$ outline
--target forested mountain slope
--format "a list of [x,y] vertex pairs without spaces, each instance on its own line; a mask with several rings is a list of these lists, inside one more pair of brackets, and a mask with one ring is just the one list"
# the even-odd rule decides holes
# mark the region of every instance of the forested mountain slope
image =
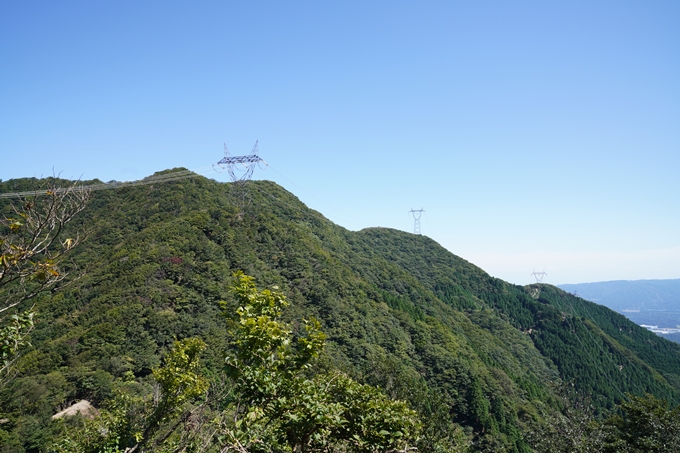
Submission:
[[[48,418],[74,400],[85,398],[97,405],[109,396],[116,380],[146,380],[174,339],[198,336],[206,341],[205,366],[208,374],[221,369],[228,345],[228,325],[220,313],[219,300],[231,300],[227,287],[237,269],[256,277],[260,286],[278,285],[292,303],[285,316],[292,323],[311,315],[319,319],[329,339],[328,361],[363,382],[381,386],[391,397],[405,399],[423,416],[427,437],[444,439],[461,426],[479,451],[529,451],[522,434],[560,408],[559,384],[569,381],[590,395],[600,411],[610,410],[625,392],[649,392],[675,403],[680,402],[680,345],[664,341],[608,309],[579,299],[548,285],[515,286],[495,278],[427,238],[381,227],[352,232],[330,222],[279,186],[267,181],[248,182],[246,197],[234,193],[234,186],[197,177],[167,183],[93,192],[91,202],[71,228],[87,230],[88,238],[72,255],[71,277],[78,277],[64,290],[43,296],[37,303],[39,322],[32,336],[32,346],[17,363],[17,376],[0,393],[0,433],[26,451],[40,451],[53,428]],[[24,190],[40,183],[34,180],[0,182],[0,192]],[[2,210],[8,209],[9,201],[0,200]]]
[[680,333],[674,332],[680,325],[680,279],[668,279],[666,280],[637,280],[629,281],[625,280],[559,285],[560,288],[571,293],[577,294],[584,299],[595,302],[617,311],[639,325],[655,326],[664,330],[656,330],[656,334],[662,334],[663,338],[680,343]]

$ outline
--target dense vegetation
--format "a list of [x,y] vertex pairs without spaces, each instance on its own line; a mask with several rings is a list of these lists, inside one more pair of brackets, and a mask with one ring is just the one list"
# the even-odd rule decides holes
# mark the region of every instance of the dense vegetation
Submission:
[[[74,280],[69,287],[38,297],[31,346],[15,364],[16,378],[0,389],[0,451],[43,451],[65,428],[49,418],[76,400],[85,399],[102,408],[124,388],[141,396],[153,393],[154,373],[178,339],[199,338],[207,345],[201,356],[202,375],[216,377],[224,372],[224,359],[234,351],[229,324],[222,319],[220,301],[236,306],[229,289],[238,270],[255,277],[262,287],[278,286],[291,304],[282,314],[297,336],[304,330],[299,320],[316,317],[328,339],[321,366],[340,372],[359,383],[380,387],[388,397],[405,401],[419,415],[423,428],[418,441],[419,451],[530,451],[528,436],[567,408],[559,389],[567,382],[591,396],[595,416],[606,416],[627,393],[642,395],[645,391],[676,405],[680,402],[680,347],[655,336],[615,313],[547,285],[515,286],[494,278],[425,237],[377,227],[352,233],[332,223],[277,185],[264,181],[248,183],[247,204],[234,205],[231,186],[198,177],[186,180],[94,192],[86,209],[69,225],[70,231],[86,230],[88,239],[70,254],[71,262],[61,264]],[[0,182],[0,192],[27,190],[39,183],[33,179]],[[0,208],[8,212],[9,202],[0,201]]]

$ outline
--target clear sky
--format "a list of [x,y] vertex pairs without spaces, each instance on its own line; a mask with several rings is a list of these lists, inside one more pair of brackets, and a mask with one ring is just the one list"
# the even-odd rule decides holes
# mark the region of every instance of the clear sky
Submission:
[[621,279],[680,278],[680,3],[676,1],[389,1],[326,2],[132,1],[5,1],[0,4],[0,177],[4,179],[51,174],[53,168],[65,177],[134,180],[174,166],[199,169],[207,176],[226,182],[227,174],[210,173],[209,166],[223,156],[223,141],[233,154],[247,154],[257,138],[269,169],[255,171],[255,178],[275,180],[329,219],[351,230],[381,226],[413,231],[410,209],[424,208],[421,232],[495,276],[520,284],[530,283],[532,270],[548,272],[545,282],[556,284]]

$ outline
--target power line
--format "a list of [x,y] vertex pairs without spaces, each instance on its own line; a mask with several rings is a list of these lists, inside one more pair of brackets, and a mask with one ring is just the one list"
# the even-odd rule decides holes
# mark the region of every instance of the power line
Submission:
[[326,222],[332,222],[326,218],[320,213],[314,210],[308,208],[304,209],[293,205],[288,202],[283,200],[279,197],[269,192],[265,189],[256,185],[251,186],[257,191],[262,193],[268,196],[274,200],[291,208],[301,213],[306,214],[311,214],[319,220]]
[[[255,164],[262,163],[267,164],[258,154],[259,148],[258,144],[259,140],[256,141],[249,155],[235,156],[230,156],[227,146],[224,143],[224,149],[225,157],[215,164],[222,169],[226,168],[233,182],[245,181],[251,179]],[[239,177],[236,170],[240,164],[242,169],[242,173]]]
[[250,205],[250,193],[246,185],[251,178],[256,164],[266,163],[258,154],[259,149],[258,145],[259,141],[257,139],[249,155],[231,156],[225,143],[224,146],[224,157],[212,167],[219,172],[218,168],[223,170],[226,168],[233,184],[229,196],[240,209],[239,217],[244,215],[246,206]]
[[[148,185],[156,183],[167,182],[190,178],[198,176],[211,168],[219,172],[215,165],[223,169],[227,169],[230,176],[233,182],[237,182],[249,180],[252,175],[255,164],[262,163],[266,164],[266,162],[258,156],[258,141],[256,141],[254,146],[249,155],[243,156],[230,156],[226,144],[224,145],[225,153],[225,157],[214,165],[192,170],[183,170],[170,172],[151,176],[138,180],[127,182],[112,181],[107,183],[103,183],[64,188],[58,188],[51,190],[60,193],[67,190],[79,192],[118,189],[143,185]],[[5,193],[0,193],[0,198],[16,198],[45,195],[50,190],[33,190],[28,191]],[[239,164],[244,170],[240,176],[237,176]]]
[[205,167],[195,170],[183,170],[155,175],[144,178],[140,180],[125,182],[111,181],[107,183],[102,183],[64,188],[58,188],[50,190],[38,190],[4,193],[0,193],[0,198],[20,198],[30,196],[38,196],[47,194],[49,192],[54,192],[61,193],[68,190],[75,192],[92,191],[118,189],[173,181],[195,177],[211,167]]
[[[607,356],[612,365],[617,366],[612,360],[610,356],[604,350],[600,344],[593,338],[589,329],[575,312],[573,305],[569,302],[572,309],[572,317],[577,318],[581,325],[588,335],[590,339],[599,349],[603,356]],[[626,401],[629,398],[620,389],[610,377],[597,362],[594,362],[596,368],[599,372],[623,397]],[[574,331],[574,335],[587,356],[588,351],[575,329]],[[556,301],[559,309],[566,311],[566,307]]]
[[[585,312],[587,318],[591,320],[596,326],[602,330],[594,321],[594,317],[591,315],[589,310],[587,309],[583,299],[579,297],[576,297],[580,300],[581,306]],[[634,365],[626,355],[622,352],[617,350],[628,362],[632,367]],[[572,312],[576,313],[576,311],[570,299],[569,304],[572,308]]]
[[358,220],[351,216],[350,216],[345,213],[340,211],[336,208],[321,200],[308,191],[303,188],[288,178],[280,172],[270,165],[268,167],[289,182],[313,198],[329,208],[334,210],[336,213],[340,214],[345,217],[354,220]]
[[424,215],[425,213],[424,217],[427,225],[427,230],[428,228],[430,237],[434,236],[433,235],[433,233],[431,225],[429,222],[429,219],[425,211]]

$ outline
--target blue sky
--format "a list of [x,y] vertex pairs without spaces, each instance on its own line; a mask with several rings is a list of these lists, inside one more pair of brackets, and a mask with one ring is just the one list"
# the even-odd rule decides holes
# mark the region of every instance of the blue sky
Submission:
[[275,180],[336,223],[354,231],[375,225],[413,231],[410,209],[424,208],[421,232],[495,276],[520,284],[530,283],[532,270],[546,270],[545,282],[557,284],[620,279],[680,278],[680,16],[678,1],[617,1],[317,2],[129,2],[3,2],[0,11],[0,173],[2,179],[51,174],[53,169],[68,177],[132,180],[179,165],[225,182],[228,175],[212,173],[209,166],[221,158],[223,141],[235,155],[248,153],[257,138],[269,169],[255,171],[255,178]]

